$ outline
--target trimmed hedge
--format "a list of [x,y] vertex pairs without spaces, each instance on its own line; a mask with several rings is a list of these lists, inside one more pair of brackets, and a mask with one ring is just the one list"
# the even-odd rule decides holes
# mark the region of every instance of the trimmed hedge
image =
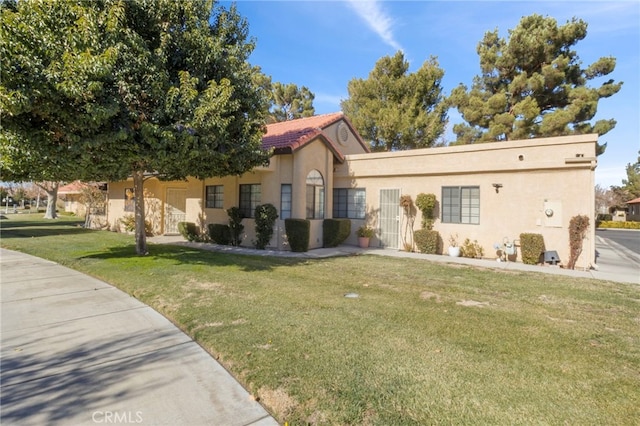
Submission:
[[634,221],[603,221],[599,223],[598,222],[597,227],[601,228],[628,229],[640,229],[640,222]]
[[198,236],[196,224],[192,222],[178,222],[178,229],[180,233],[183,237],[189,241],[194,241],[198,240]]
[[419,229],[414,232],[414,241],[418,249],[421,253],[430,254],[435,254],[439,253],[442,246],[441,242],[441,238],[439,232],[435,230],[423,229]]
[[323,222],[323,247],[336,247],[343,243],[347,239],[351,232],[351,221],[348,219],[325,219]]
[[308,251],[310,236],[310,221],[305,219],[290,219],[285,219],[285,230],[291,250],[294,252],[304,252]]
[[224,224],[209,224],[208,227],[209,236],[212,241],[217,244],[224,245],[229,245],[231,242],[231,231],[228,225]]
[[544,240],[542,234],[532,233],[522,233],[520,236],[520,242],[522,258],[523,263],[534,265],[541,263],[541,258],[546,250]]

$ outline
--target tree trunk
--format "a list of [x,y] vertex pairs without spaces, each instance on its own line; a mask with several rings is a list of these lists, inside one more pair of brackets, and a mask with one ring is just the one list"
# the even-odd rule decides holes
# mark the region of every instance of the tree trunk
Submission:
[[135,227],[136,253],[139,255],[144,255],[148,254],[146,241],[145,222],[145,211],[143,190],[144,180],[143,171],[133,171],[135,218]]
[[51,186],[48,186],[45,190],[47,194],[48,201],[46,210],[44,218],[47,219],[56,219],[57,217],[56,207],[58,194],[59,182],[52,182]]

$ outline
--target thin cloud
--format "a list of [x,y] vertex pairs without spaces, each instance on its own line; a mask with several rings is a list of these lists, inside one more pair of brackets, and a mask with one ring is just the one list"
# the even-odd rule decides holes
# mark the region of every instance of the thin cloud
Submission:
[[385,43],[397,50],[403,50],[399,43],[395,40],[392,29],[392,18],[382,9],[379,1],[375,0],[363,1],[365,0],[348,0],[347,2],[350,6]]
[[337,105],[339,109],[341,101],[348,96],[343,94],[340,95],[320,92],[319,93],[315,93],[314,102],[320,103]]

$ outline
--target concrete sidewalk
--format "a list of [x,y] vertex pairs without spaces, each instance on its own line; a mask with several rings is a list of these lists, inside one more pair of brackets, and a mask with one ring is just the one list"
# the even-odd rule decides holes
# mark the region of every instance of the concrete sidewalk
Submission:
[[131,423],[149,425],[249,425],[262,426],[278,424],[220,364],[198,345],[161,315],[132,297],[105,283],[52,262],[0,248],[1,318],[1,425],[83,425]]

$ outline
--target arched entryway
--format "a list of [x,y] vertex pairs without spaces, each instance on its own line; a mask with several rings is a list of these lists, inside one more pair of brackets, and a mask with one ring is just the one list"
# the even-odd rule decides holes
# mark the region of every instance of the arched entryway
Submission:
[[325,194],[324,179],[322,175],[319,171],[314,169],[307,175],[306,182],[306,219],[324,219],[325,201]]

